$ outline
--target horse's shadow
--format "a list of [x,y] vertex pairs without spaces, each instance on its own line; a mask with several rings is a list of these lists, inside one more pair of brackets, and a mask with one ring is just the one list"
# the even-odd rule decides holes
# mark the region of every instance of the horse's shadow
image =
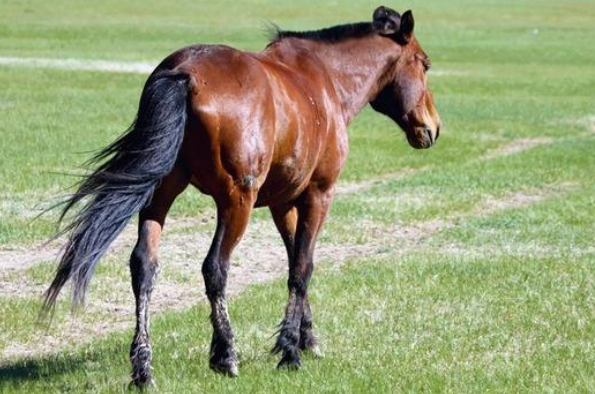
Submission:
[[31,382],[49,381],[54,379],[60,375],[65,375],[85,370],[90,362],[98,361],[105,357],[106,353],[119,354],[121,349],[121,344],[115,344],[108,347],[104,347],[99,351],[87,351],[72,353],[60,353],[34,358],[21,358],[0,363],[0,392],[3,385],[11,385],[16,386],[22,383]]

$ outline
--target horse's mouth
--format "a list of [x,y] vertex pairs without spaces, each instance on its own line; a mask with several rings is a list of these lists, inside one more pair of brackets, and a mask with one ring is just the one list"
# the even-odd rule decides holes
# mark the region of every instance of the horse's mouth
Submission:
[[424,126],[414,127],[406,131],[407,140],[411,146],[416,149],[427,149],[431,147],[435,142],[437,138],[438,132],[435,134],[429,126],[423,125]]

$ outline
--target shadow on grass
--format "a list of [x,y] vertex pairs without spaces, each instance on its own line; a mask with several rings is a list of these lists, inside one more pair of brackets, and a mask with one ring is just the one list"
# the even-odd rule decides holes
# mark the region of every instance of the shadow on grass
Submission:
[[2,388],[8,386],[16,386],[26,382],[41,382],[48,384],[58,376],[74,374],[81,372],[85,373],[89,369],[97,369],[99,363],[105,363],[105,359],[117,359],[122,353],[123,343],[104,346],[96,346],[94,350],[85,350],[74,353],[65,353],[55,354],[38,358],[25,358],[4,362],[0,364],[0,391],[3,392]]

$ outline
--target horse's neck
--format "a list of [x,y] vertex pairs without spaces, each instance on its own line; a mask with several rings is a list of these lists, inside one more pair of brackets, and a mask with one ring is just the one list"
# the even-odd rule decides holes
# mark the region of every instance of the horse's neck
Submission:
[[384,41],[378,37],[367,37],[336,43],[311,42],[312,50],[322,61],[326,65],[338,96],[345,123],[349,124],[370,100],[374,98],[385,83],[384,79],[391,62],[391,52]]

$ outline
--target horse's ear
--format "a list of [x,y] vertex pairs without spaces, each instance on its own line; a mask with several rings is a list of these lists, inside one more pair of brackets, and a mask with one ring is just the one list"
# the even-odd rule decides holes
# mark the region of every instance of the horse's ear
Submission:
[[413,15],[411,10],[408,10],[402,15],[400,23],[400,27],[399,31],[401,36],[405,42],[409,42],[412,38],[414,27],[414,20]]
[[381,6],[374,11],[373,16],[373,26],[376,31],[380,34],[385,35],[390,35],[394,34],[398,32],[400,28],[400,15],[395,11],[389,8]]

